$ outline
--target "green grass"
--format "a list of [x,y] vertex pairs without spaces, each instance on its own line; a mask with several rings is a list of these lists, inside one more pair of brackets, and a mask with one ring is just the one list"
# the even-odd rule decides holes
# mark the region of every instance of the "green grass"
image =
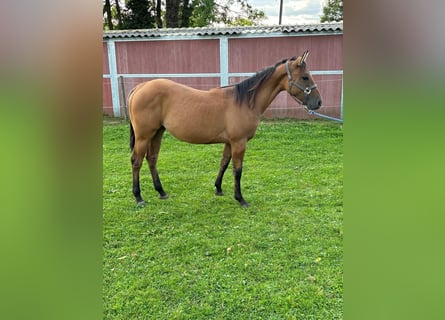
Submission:
[[302,122],[293,121],[261,122],[254,138],[248,144],[244,165],[242,184],[243,195],[250,204],[249,209],[241,208],[233,196],[233,177],[229,168],[223,182],[224,197],[215,197],[213,184],[217,173],[223,145],[192,145],[181,142],[165,133],[158,163],[160,177],[169,198],[161,201],[153,189],[146,162],[141,172],[141,190],[147,206],[138,208],[131,192],[131,177],[130,154],[128,147],[128,124],[103,125],[103,189],[104,283],[103,292],[104,319],[342,319],[343,283],[343,232],[342,181],[343,177],[342,142],[342,126],[322,121]]

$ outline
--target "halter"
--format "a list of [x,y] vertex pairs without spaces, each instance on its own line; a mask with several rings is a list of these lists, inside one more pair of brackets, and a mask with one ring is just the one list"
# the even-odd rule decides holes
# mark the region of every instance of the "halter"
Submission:
[[305,95],[305,97],[309,96],[312,90],[313,89],[317,88],[317,85],[314,83],[312,86],[308,87],[304,87],[297,82],[292,79],[289,66],[289,60],[287,60],[285,64],[288,79],[289,83],[289,94],[299,103],[305,106],[306,107],[303,102],[296,97],[290,93],[292,87],[294,86],[301,90]]

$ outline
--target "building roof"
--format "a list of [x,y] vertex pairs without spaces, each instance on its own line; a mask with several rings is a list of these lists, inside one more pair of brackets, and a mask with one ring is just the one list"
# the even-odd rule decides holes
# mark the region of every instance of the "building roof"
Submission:
[[215,27],[189,28],[174,28],[152,29],[123,30],[105,31],[103,33],[103,39],[122,38],[145,38],[168,37],[177,36],[182,37],[205,36],[212,36],[225,35],[229,36],[234,35],[264,34],[289,33],[299,33],[303,34],[322,33],[343,33],[343,22],[339,23],[326,23],[302,25],[286,25],[264,26]]

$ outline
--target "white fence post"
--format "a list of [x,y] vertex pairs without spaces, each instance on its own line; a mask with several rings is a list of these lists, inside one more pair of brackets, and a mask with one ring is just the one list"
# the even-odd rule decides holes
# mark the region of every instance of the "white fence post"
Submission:
[[341,97],[341,106],[340,113],[340,117],[343,121],[343,88],[344,78],[342,75],[342,82]]
[[113,115],[119,118],[121,114],[120,109],[120,105],[119,90],[117,72],[117,67],[116,56],[115,43],[112,39],[107,42],[108,55],[109,69],[111,88],[112,101],[113,109]]
[[228,86],[229,84],[229,64],[228,43],[228,38],[224,36],[219,37],[220,51],[220,85],[223,86]]

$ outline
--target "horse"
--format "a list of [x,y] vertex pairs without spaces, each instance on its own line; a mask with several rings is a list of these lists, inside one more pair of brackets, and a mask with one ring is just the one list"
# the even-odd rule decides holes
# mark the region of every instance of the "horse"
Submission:
[[128,108],[130,120],[130,140],[132,175],[132,191],[138,205],[144,206],[145,202],[141,196],[139,174],[145,156],[148,163],[154,188],[159,194],[161,200],[169,197],[164,190],[157,169],[157,162],[163,135],[166,129],[179,140],[194,144],[209,144],[220,143],[224,145],[219,171],[214,184],[216,195],[223,195],[222,182],[225,171],[232,159],[234,182],[234,197],[242,207],[248,207],[249,203],[242,197],[241,186],[242,168],[247,142],[255,135],[261,116],[275,98],[281,91],[286,90],[291,96],[308,110],[315,110],[321,107],[322,103],[321,95],[305,63],[309,53],[306,49],[302,56],[282,60],[235,85],[214,88],[207,91],[192,88],[167,79],[154,79],[135,86],[128,96]]

